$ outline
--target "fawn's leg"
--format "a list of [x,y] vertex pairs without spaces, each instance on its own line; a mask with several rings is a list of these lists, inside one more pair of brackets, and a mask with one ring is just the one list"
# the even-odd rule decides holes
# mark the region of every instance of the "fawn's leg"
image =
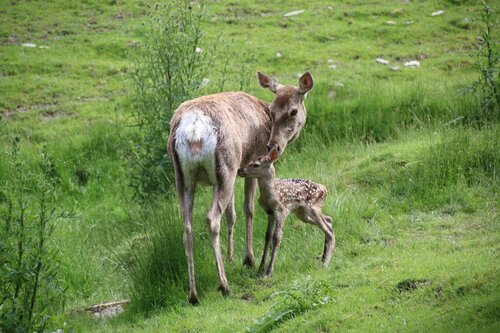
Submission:
[[333,249],[335,245],[335,236],[331,224],[332,219],[329,217],[322,214],[320,209],[316,207],[300,208],[296,213],[297,217],[303,221],[303,222],[313,224],[320,228],[324,232],[325,236],[325,240],[323,252],[322,256],[322,260],[325,266],[328,265],[332,255]]
[[336,242],[335,233],[332,226],[332,222],[333,222],[332,218],[323,214],[321,214],[322,217],[331,235],[330,249],[328,246],[328,237],[325,232],[325,243],[323,255],[323,261],[325,265],[326,266],[329,262],[332,256],[332,254],[335,248]]
[[329,223],[328,221],[332,221],[332,219],[322,214],[321,209],[317,208],[311,208],[307,213],[317,226],[322,229],[325,234],[325,242],[323,254],[322,259],[324,266],[327,266],[332,257],[333,249],[335,245],[335,236],[332,227],[331,222]]
[[244,192],[244,209],[246,221],[246,253],[243,264],[249,267],[255,267],[255,260],[253,250],[253,227],[254,205],[254,198],[256,190],[257,184],[257,180],[253,178],[245,178]]
[[282,239],[283,231],[283,226],[285,219],[287,215],[282,209],[275,209],[275,228],[273,236],[273,245],[271,257],[269,265],[265,276],[272,276],[273,272],[274,265],[277,253]]
[[267,258],[268,251],[272,236],[275,223],[275,218],[273,214],[268,214],[268,223],[266,232],[265,236],[265,240],[262,258],[260,263],[258,272],[260,273],[264,273],[265,265]]

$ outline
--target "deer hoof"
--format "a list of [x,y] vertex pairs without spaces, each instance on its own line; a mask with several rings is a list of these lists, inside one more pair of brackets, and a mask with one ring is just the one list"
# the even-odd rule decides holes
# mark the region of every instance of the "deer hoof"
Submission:
[[194,305],[198,305],[199,304],[199,300],[197,295],[195,294],[191,294],[189,297],[189,303],[194,306]]
[[253,257],[245,257],[244,261],[243,262],[244,265],[250,268],[254,268],[255,266],[255,261]]
[[229,296],[231,292],[230,288],[228,287],[230,286],[221,286],[223,285],[219,286],[218,290],[224,295],[222,296]]

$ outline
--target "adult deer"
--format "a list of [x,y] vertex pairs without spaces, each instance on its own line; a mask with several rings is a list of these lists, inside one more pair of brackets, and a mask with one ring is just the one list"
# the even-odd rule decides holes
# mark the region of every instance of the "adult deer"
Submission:
[[[197,183],[206,183],[213,186],[213,199],[206,218],[209,233],[212,240],[219,281],[219,289],[225,295],[229,294],[230,290],[225,274],[219,236],[221,215],[225,212],[228,225],[228,258],[233,256],[233,228],[235,221],[234,199],[233,192],[238,169],[246,165],[256,157],[264,154],[266,150],[276,149],[279,153],[283,152],[287,144],[297,138],[306,120],[306,110],[304,104],[304,99],[313,86],[313,78],[308,71],[299,80],[299,87],[279,85],[277,81],[259,72],[257,72],[260,85],[276,94],[274,100],[269,104],[243,92],[230,92],[204,96],[182,103],[173,115],[168,143],[168,152],[174,166],[176,187],[179,199],[184,225],[183,241],[188,262],[189,282],[189,300],[193,305],[198,302],[195,280],[193,249],[192,214],[194,203],[195,188]],[[246,254],[244,263],[250,266],[254,266],[253,244],[253,216],[256,179],[246,179],[244,208],[247,226],[246,235]]]
[[327,194],[327,189],[321,184],[305,179],[281,179],[275,178],[275,170],[273,164],[278,158],[278,153],[276,149],[272,149],[267,155],[258,157],[243,168],[237,171],[239,176],[257,179],[260,192],[259,203],[268,215],[268,222],[263,253],[258,272],[264,272],[269,246],[272,238],[273,244],[270,262],[266,271],[266,276],[272,276],[277,252],[282,238],[284,221],[290,213],[294,213],[303,222],[315,225],[325,233],[325,239],[322,259],[325,266],[330,262],[335,245],[335,234],[332,228],[332,218],[323,214],[322,210]]

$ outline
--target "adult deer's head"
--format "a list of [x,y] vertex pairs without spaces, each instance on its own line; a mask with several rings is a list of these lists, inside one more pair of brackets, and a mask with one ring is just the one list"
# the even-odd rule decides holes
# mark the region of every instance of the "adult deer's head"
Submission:
[[275,93],[275,97],[269,106],[272,119],[272,126],[271,135],[267,145],[268,152],[275,148],[281,154],[289,142],[293,142],[299,135],[301,130],[305,124],[307,115],[304,103],[307,93],[313,88],[313,78],[309,72],[304,73],[299,80],[299,86],[282,86],[276,80],[261,73],[257,72],[260,85]]

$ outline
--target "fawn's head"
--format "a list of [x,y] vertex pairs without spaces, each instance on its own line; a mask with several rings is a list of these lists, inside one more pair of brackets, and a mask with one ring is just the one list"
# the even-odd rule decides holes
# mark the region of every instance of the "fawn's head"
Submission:
[[238,170],[238,175],[241,177],[253,178],[270,177],[268,176],[274,177],[274,168],[273,163],[279,158],[279,154],[276,148],[273,148],[267,155],[261,156],[253,160],[246,166]]
[[313,88],[313,78],[308,71],[299,78],[299,86],[282,86],[275,80],[259,72],[257,72],[260,85],[275,93],[275,97],[269,105],[272,121],[271,135],[267,145],[268,152],[276,148],[279,155],[283,152],[287,144],[294,141],[299,135],[301,130],[305,124],[306,120],[306,109],[304,103],[307,93]]

